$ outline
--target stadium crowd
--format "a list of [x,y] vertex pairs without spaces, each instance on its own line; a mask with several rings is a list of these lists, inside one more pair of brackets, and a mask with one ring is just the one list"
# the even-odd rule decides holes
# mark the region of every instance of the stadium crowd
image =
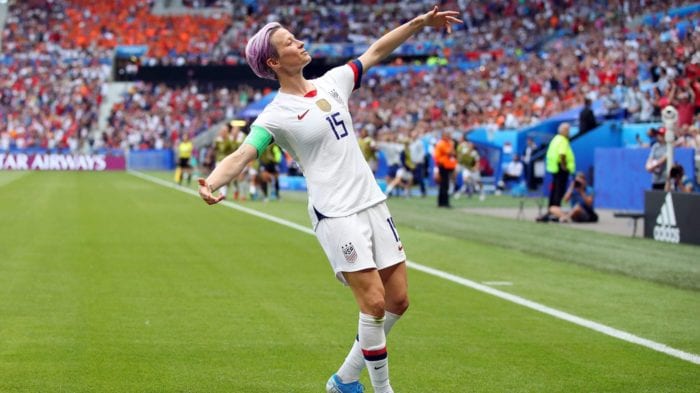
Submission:
[[101,89],[107,76],[103,67],[95,60],[84,62],[53,61],[44,59],[33,59],[17,57],[12,63],[0,66],[0,149],[6,151],[11,148],[69,149],[73,151],[91,147],[87,145],[90,135],[97,127],[99,108],[102,101]]
[[[551,36],[562,33],[581,33],[600,26],[603,20],[621,24],[643,14],[661,11],[691,3],[683,0],[674,0],[662,3],[650,3],[646,1],[606,1],[594,0],[570,1],[514,0],[463,1],[441,1],[443,8],[460,10],[464,26],[457,26],[451,35],[427,30],[416,35],[414,42],[436,42],[440,54],[455,59],[477,60],[484,56],[501,56],[509,52],[521,54],[524,50],[534,48]],[[294,31],[298,38],[314,44],[322,43],[369,44],[373,38],[386,32],[419,12],[433,6],[435,2],[427,0],[414,1],[409,3],[391,0],[379,2],[369,0],[353,2],[331,1],[303,2],[279,0],[275,1],[249,1],[247,5],[231,4],[232,17],[231,26],[216,47],[217,57],[228,63],[243,63],[247,32],[256,30],[269,21],[276,20]]]
[[[368,75],[351,103],[358,128],[374,133],[393,132],[406,139],[412,130],[463,131],[485,126],[492,130],[520,128],[581,104],[584,98],[602,99],[610,116],[620,115],[644,122],[658,118],[660,108],[672,101],[682,107],[682,143],[697,135],[697,108],[700,103],[700,55],[700,34],[697,30],[697,15],[681,18],[663,17],[654,24],[640,23],[639,16],[689,3],[681,0],[649,4],[644,1],[501,1],[445,2],[444,6],[460,9],[466,24],[450,37],[419,35],[416,40],[450,42],[440,54],[449,58],[447,66],[400,73],[393,76]],[[12,3],[3,35],[2,92],[2,146],[76,146],[96,124],[114,45],[149,43],[148,56],[165,64],[185,55],[185,62],[239,62],[248,32],[272,19],[281,19],[301,38],[309,41],[363,43],[392,26],[386,18],[396,21],[428,6],[429,2],[367,1],[347,3],[331,1],[300,4],[291,1],[205,2],[182,3],[194,7],[212,5],[227,10],[215,16],[157,16],[149,13],[154,1],[122,0],[96,3],[85,0],[32,0]],[[109,124],[96,146],[143,148],[168,146],[182,133],[195,134],[221,120],[230,118],[261,93],[244,87],[237,91],[191,85],[184,88],[138,84],[112,109]],[[478,67],[463,67],[459,60],[480,60]],[[407,89],[429,99],[415,100],[404,94]],[[520,50],[539,43],[538,51],[525,53]],[[567,33],[559,38],[552,38],[556,32]]]
[[97,2],[88,0],[28,0],[11,3],[3,38],[3,53],[11,54],[32,52],[63,56],[70,54],[75,57],[111,59],[113,50],[118,46],[148,45],[148,57],[157,59],[163,64],[206,63],[213,61],[214,49],[222,34],[230,24],[230,14],[223,10],[210,16],[188,15],[155,15],[151,12],[155,0],[122,0]]
[[[658,120],[661,108],[673,101],[678,105],[685,99],[687,103],[681,125],[690,128],[696,108],[700,106],[700,31],[682,31],[677,27],[685,21],[677,20],[653,26],[640,24],[633,29],[615,25],[601,26],[577,37],[554,40],[537,55],[517,58],[512,56],[496,57],[484,61],[480,67],[464,70],[454,67],[445,67],[429,71],[422,70],[385,77],[375,74],[366,78],[362,89],[351,103],[362,109],[356,121],[374,130],[409,130],[420,120],[442,123],[437,127],[458,130],[465,130],[485,126],[494,129],[513,129],[532,124],[562,111],[581,105],[586,97],[594,101],[602,99],[608,116],[624,116],[636,121]],[[408,90],[425,99],[415,100],[403,93]]]
[[[236,4],[231,0],[182,0],[182,5],[186,7],[198,9],[201,8],[223,8],[232,7]],[[172,3],[172,0],[169,1]]]
[[170,147],[177,136],[187,133],[194,135],[226,117],[231,117],[246,104],[260,97],[260,93],[245,86],[236,89],[190,86],[183,88],[138,84],[123,97],[123,102],[112,108],[108,128],[96,137],[92,133],[97,129],[100,106],[105,97],[105,82],[110,80],[113,46],[155,42],[148,50],[164,56],[197,47],[203,53],[208,53],[219,36],[206,33],[224,29],[223,18],[212,24],[205,20],[187,17],[166,19],[149,14],[153,1],[122,0],[114,2],[93,2],[78,0],[29,0],[12,4],[3,30],[0,93],[0,149],[23,148],[65,149],[86,151],[104,148],[147,148]]
[[[12,3],[4,37],[10,44],[6,49],[24,52],[42,46],[49,46],[59,50],[82,50],[82,55],[97,56],[119,45],[148,45],[147,59],[163,64],[222,63],[242,62],[247,35],[269,21],[278,20],[303,40],[313,43],[346,43],[365,44],[420,11],[430,8],[434,2],[423,0],[408,3],[390,0],[381,2],[371,1],[348,2],[336,1],[302,2],[281,0],[240,2],[192,0],[182,2],[187,6],[215,10],[210,14],[155,15],[151,11],[155,1],[125,0],[98,2],[87,0],[29,0]],[[460,10],[464,25],[456,27],[452,37],[442,32],[424,31],[413,39],[417,42],[436,42],[443,50],[441,54],[456,59],[463,58],[475,60],[484,55],[498,55],[531,49],[553,35],[564,33],[583,33],[607,24],[626,24],[640,15],[692,3],[686,0],[674,0],[663,3],[640,1],[596,0],[568,1],[522,0],[455,1],[442,1],[442,7]]]
[[137,83],[124,93],[121,101],[112,108],[107,127],[103,135],[104,144],[110,147],[136,149],[158,149],[174,147],[179,139],[185,134],[193,136],[205,131],[214,125],[226,119],[231,119],[243,108],[250,103],[262,98],[262,91],[246,86],[241,86],[236,89],[220,88],[205,85],[201,86],[194,84],[181,87],[173,87],[163,84]]

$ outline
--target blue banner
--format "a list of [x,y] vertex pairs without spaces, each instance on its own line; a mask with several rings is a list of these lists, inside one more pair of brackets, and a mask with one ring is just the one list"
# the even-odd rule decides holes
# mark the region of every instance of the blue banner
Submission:
[[148,45],[132,45],[128,46],[124,45],[120,45],[115,48],[115,53],[116,57],[121,58],[126,58],[134,56],[139,57],[144,56],[148,50]]
[[169,149],[154,150],[133,150],[129,152],[128,157],[127,168],[133,170],[172,170],[175,166],[175,156],[173,151]]
[[[595,159],[594,176],[595,207],[621,210],[644,211],[644,191],[651,189],[651,174],[644,169],[649,153],[649,148],[632,149],[628,148],[597,148],[594,153]],[[674,155],[675,161],[683,166],[685,174],[688,178],[694,179],[694,149],[686,148],[676,148]]]

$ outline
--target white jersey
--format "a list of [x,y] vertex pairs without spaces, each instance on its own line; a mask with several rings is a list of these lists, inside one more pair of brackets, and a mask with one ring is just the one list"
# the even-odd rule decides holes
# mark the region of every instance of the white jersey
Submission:
[[391,142],[379,142],[377,145],[380,150],[384,153],[386,161],[389,166],[401,164],[401,154],[405,149],[404,145],[399,143]]
[[361,64],[357,61],[331,69],[321,77],[311,81],[317,90],[314,96],[298,96],[278,92],[272,102],[268,104],[252,125],[264,128],[271,134],[277,144],[288,152],[300,166],[306,179],[309,197],[309,212],[315,229],[319,215],[330,217],[344,217],[358,212],[385,200],[386,196],[381,191],[359,147],[348,105],[349,97],[355,86],[359,86],[361,75]]

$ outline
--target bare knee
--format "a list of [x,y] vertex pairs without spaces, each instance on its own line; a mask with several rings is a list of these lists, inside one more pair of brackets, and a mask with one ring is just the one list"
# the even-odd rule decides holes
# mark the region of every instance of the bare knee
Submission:
[[374,316],[379,317],[383,316],[386,304],[383,291],[378,289],[376,290],[369,290],[362,298],[359,305],[362,312],[366,314]]
[[387,311],[391,312],[391,313],[399,315],[403,315],[407,310],[409,307],[409,301],[407,296],[405,296],[401,298],[394,301],[393,301],[391,305],[387,305]]
[[408,300],[408,293],[404,291],[400,293],[387,293],[386,298],[386,305],[385,303],[386,310],[393,314],[402,315],[408,310],[409,301]]

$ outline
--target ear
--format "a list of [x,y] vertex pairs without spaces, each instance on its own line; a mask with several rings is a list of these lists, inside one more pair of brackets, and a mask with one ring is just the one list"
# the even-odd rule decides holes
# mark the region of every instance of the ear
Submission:
[[266,60],[266,64],[273,70],[276,70],[280,65],[279,59],[275,58],[269,58]]

